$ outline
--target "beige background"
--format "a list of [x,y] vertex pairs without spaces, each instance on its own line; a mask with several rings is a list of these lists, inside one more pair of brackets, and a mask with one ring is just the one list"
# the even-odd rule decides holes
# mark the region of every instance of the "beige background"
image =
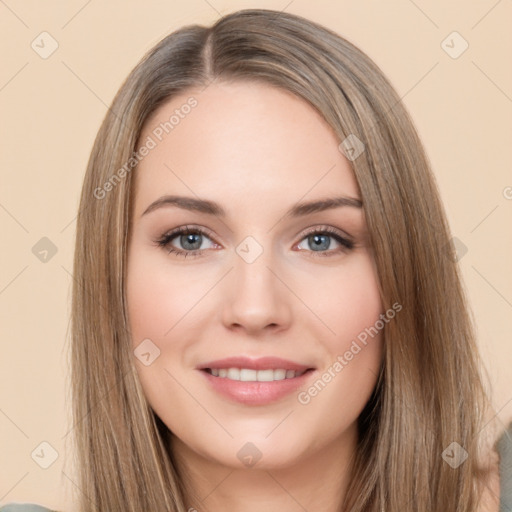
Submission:
[[[512,2],[508,0],[452,1],[400,0],[373,2],[366,0],[338,1],[235,1],[214,0],[133,2],[0,0],[0,35],[3,52],[0,71],[1,153],[0,219],[3,243],[0,280],[1,341],[0,448],[0,502],[34,502],[72,512],[73,473],[64,461],[69,459],[69,396],[67,390],[67,335],[75,221],[79,193],[89,151],[107,107],[121,83],[140,57],[164,36],[186,23],[210,24],[221,15],[240,8],[263,7],[300,14],[332,28],[367,52],[389,77],[412,114],[428,152],[437,177],[453,233],[468,250],[459,261],[478,327],[479,341],[495,391],[495,404],[502,422],[512,419],[512,350],[510,340],[512,309],[512,176],[511,170],[512,112]],[[470,46],[457,58],[450,57],[441,44],[455,30]],[[48,237],[58,250],[43,263],[31,250],[42,237]],[[58,42],[58,49],[45,60],[39,54],[52,48],[49,36],[38,36],[45,30]],[[459,53],[464,42],[451,35],[447,41],[449,51]],[[50,443],[58,458],[45,470],[39,464],[51,462],[51,449],[40,442]]]

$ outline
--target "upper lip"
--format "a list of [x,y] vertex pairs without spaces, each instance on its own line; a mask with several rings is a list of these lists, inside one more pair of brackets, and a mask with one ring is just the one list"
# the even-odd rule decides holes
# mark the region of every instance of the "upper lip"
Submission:
[[276,357],[263,357],[254,359],[243,356],[236,357],[230,357],[204,363],[197,366],[197,369],[203,370],[208,368],[213,369],[242,368],[258,370],[271,369],[280,369],[300,371],[304,371],[313,368],[310,366],[304,365],[288,360]]

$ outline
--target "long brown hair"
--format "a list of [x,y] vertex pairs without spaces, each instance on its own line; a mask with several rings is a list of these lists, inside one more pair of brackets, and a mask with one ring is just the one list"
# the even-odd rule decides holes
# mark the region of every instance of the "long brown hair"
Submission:
[[[381,510],[429,512],[438,511],[474,512],[479,499],[481,436],[488,404],[470,314],[452,248],[448,225],[428,159],[406,109],[384,74],[366,54],[334,32],[297,15],[262,9],[247,9],[224,16],[211,27],[187,26],[170,34],[150,50],[124,81],[103,121],[93,146],[84,181],[77,223],[72,308],[72,343],[71,348],[73,419],[72,432],[75,442],[79,511],[187,511],[184,484],[166,440],[167,429],[147,404],[135,369],[125,297],[126,258],[133,198],[134,159],[143,125],[158,107],[178,94],[222,80],[259,81],[289,91],[311,104],[324,118],[343,142],[349,136],[365,145],[358,158],[349,159],[359,185],[378,276],[383,310],[399,300],[404,309],[384,327],[385,349],[382,367],[373,395],[359,418],[359,443],[351,479],[342,510],[377,512]],[[455,469],[441,455],[454,442],[467,452],[467,459]]]

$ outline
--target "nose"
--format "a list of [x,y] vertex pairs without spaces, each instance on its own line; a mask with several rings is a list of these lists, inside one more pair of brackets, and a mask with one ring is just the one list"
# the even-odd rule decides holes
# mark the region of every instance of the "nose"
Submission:
[[286,285],[276,268],[275,262],[265,250],[254,262],[248,262],[236,253],[234,259],[234,267],[228,275],[222,291],[222,321],[225,327],[231,330],[235,329],[243,330],[252,335],[268,331],[277,332],[289,328],[292,316],[292,304],[293,294]]

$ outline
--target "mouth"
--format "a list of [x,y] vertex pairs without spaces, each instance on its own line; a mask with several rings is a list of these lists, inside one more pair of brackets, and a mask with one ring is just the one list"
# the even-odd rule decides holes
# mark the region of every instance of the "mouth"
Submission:
[[269,356],[255,358],[244,356],[234,356],[203,363],[196,367],[205,378],[206,384],[214,391],[224,398],[244,404],[254,406],[262,406],[277,402],[293,394],[299,388],[308,384],[315,372],[315,367],[279,357]]

